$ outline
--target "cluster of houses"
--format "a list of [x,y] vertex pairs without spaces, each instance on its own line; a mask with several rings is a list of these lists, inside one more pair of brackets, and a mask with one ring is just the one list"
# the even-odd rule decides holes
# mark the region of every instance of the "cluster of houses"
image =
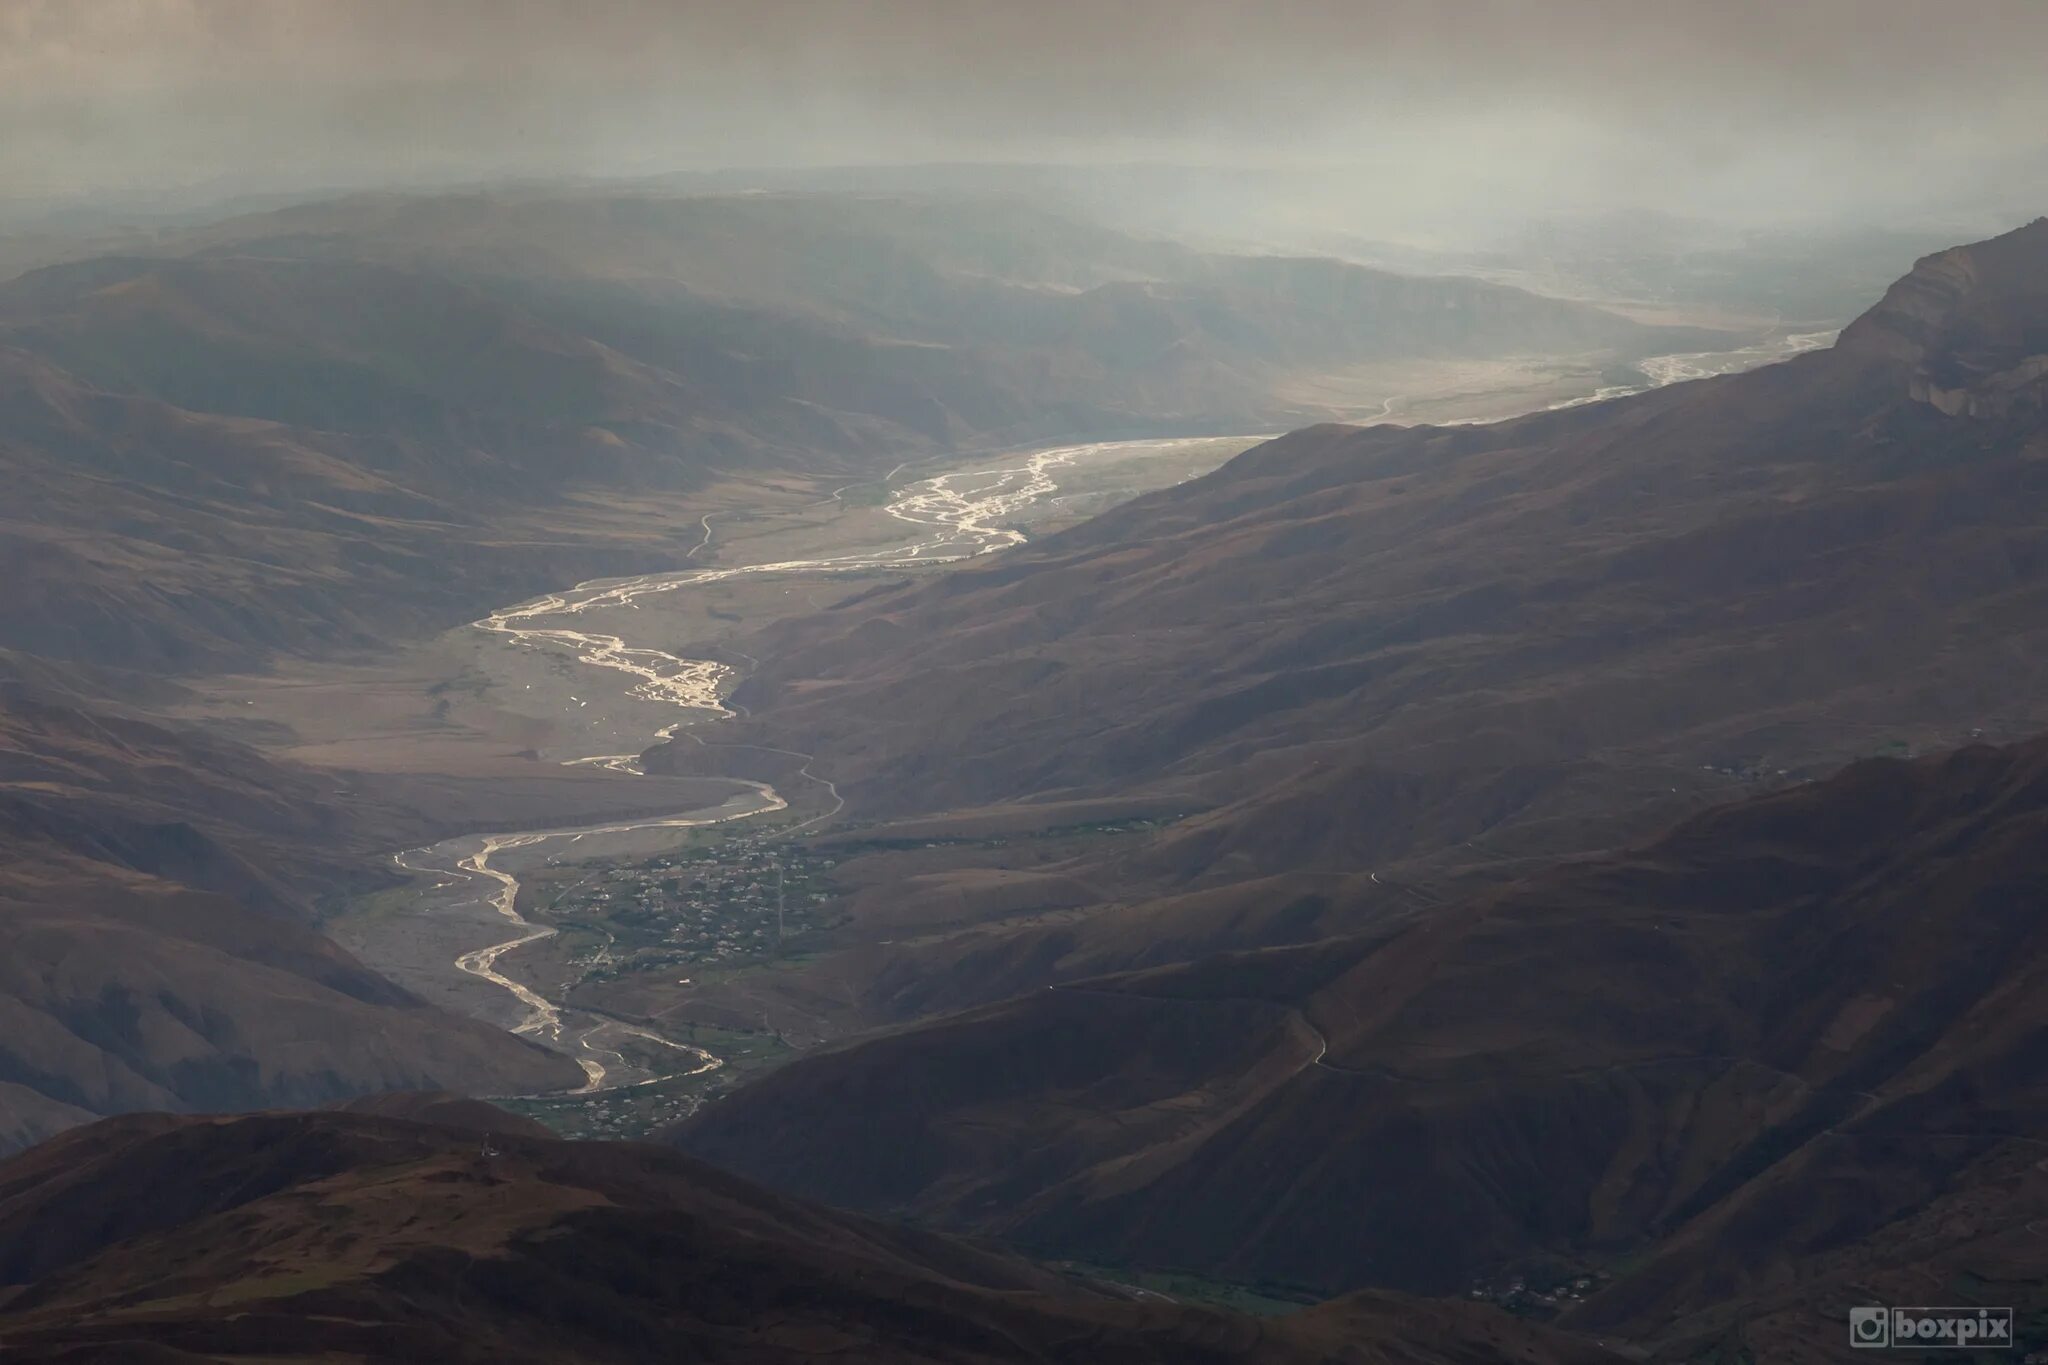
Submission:
[[626,1091],[615,1095],[594,1096],[582,1101],[573,1113],[559,1113],[554,1124],[565,1136],[588,1139],[630,1139],[640,1137],[660,1126],[686,1118],[701,1104],[701,1097],[687,1093],[653,1094],[645,1092]]
[[566,928],[579,924],[594,929],[604,939],[585,954],[585,981],[602,981],[635,972],[742,961],[775,955],[794,938],[822,924],[832,895],[827,880],[835,861],[745,836],[724,841],[712,851],[683,852],[608,870],[597,879],[576,884],[551,906],[553,917]]
[[1598,1288],[1602,1277],[1594,1274],[1582,1274],[1558,1280],[1548,1288],[1533,1288],[1524,1275],[1513,1275],[1499,1282],[1474,1284],[1469,1296],[1476,1300],[1490,1301],[1509,1311],[1525,1315],[1546,1318],[1569,1306],[1586,1298]]

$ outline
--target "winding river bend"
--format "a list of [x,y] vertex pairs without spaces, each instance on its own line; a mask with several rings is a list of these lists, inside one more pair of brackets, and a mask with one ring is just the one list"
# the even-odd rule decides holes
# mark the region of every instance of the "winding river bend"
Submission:
[[[691,721],[731,715],[721,701],[736,677],[730,666],[710,659],[690,659],[627,641],[615,634],[578,630],[566,623],[592,610],[632,605],[642,598],[745,576],[844,573],[954,562],[1024,542],[1024,532],[995,524],[1057,491],[1052,472],[1110,451],[1165,450],[1209,442],[1212,438],[1073,445],[1030,453],[1020,464],[945,474],[906,486],[883,510],[912,529],[915,538],[883,548],[831,556],[595,580],[495,612],[472,625],[477,629],[503,634],[524,645],[562,650],[586,666],[625,673],[633,678],[632,695],[696,712],[653,736],[664,739]],[[591,755],[568,761],[633,771],[636,755]],[[713,535],[707,516],[702,550]]]
[[1633,367],[1643,376],[1643,382],[1602,386],[1591,394],[1550,404],[1548,410],[1571,408],[1643,392],[1681,382],[1736,373],[1784,360],[1799,354],[1831,345],[1838,335],[1838,329],[1800,333],[1784,333],[1744,347],[1723,351],[1667,354],[1638,360]]
[[[952,563],[1023,543],[1026,533],[1003,523],[1059,491],[1058,473],[1093,461],[1175,455],[1218,441],[1214,437],[1080,444],[1026,453],[999,464],[941,474],[905,485],[881,510],[903,527],[903,538],[887,545],[826,556],[594,580],[490,613],[471,628],[507,637],[508,643],[565,657],[581,667],[627,675],[629,697],[673,709],[677,718],[646,736],[648,746],[697,723],[733,715],[722,701],[738,678],[732,666],[712,659],[683,657],[595,627],[591,615],[650,598],[743,576],[840,574]],[[396,866],[434,880],[422,899],[434,909],[489,907],[510,936],[457,954],[451,967],[506,993],[510,1030],[565,1049],[585,1071],[584,1096],[608,1089],[616,1071],[656,1071],[643,1085],[717,1069],[722,1059],[633,1023],[562,1004],[503,971],[504,959],[559,932],[524,916],[518,906],[520,879],[499,861],[502,855],[552,844],[583,844],[593,852],[641,836],[745,820],[790,808],[788,800],[770,784],[728,779],[741,789],[718,806],[638,819],[457,838],[393,855]],[[830,780],[811,771],[811,755],[774,750],[805,761],[797,774],[818,788],[825,810],[782,834],[830,819],[844,804]],[[673,1054],[673,1067],[630,1065],[617,1049],[622,1038],[637,1038],[657,1052]],[[640,775],[638,752],[588,755],[563,761]],[[705,539],[691,557],[711,546],[713,517],[705,517]]]

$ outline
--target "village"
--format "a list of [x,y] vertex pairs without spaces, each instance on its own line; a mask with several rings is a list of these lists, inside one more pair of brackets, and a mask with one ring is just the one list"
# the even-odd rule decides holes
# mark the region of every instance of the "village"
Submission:
[[796,1052],[773,1030],[692,1026],[686,1036],[720,1058],[721,1065],[713,1070],[675,1075],[586,1094],[569,1092],[500,1099],[501,1106],[543,1123],[563,1137],[596,1140],[638,1140],[682,1120],[730,1088],[792,1059]]
[[687,848],[634,864],[595,867],[561,886],[544,904],[548,915],[560,928],[584,983],[611,981],[633,973],[711,965],[733,966],[782,954],[800,937],[829,923],[830,873],[838,860],[777,843],[761,835],[739,835],[702,848]]
[[1545,1320],[1586,1299],[1611,1278],[1599,1271],[1582,1271],[1566,1275],[1513,1274],[1499,1280],[1475,1283],[1469,1291],[1469,1298],[1494,1304],[1516,1315]]

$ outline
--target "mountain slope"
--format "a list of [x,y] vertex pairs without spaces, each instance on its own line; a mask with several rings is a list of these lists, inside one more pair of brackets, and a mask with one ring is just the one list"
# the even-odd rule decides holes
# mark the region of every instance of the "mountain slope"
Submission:
[[1507,1359],[1592,1365],[1618,1357],[1478,1308],[1363,1296],[1272,1323],[1150,1298],[1144,1302],[968,1245],[784,1200],[656,1148],[556,1141],[501,1130],[481,1143],[473,1130],[332,1112],[216,1120],[125,1119],[79,1131],[0,1167],[1,1326],[11,1359],[188,1359],[796,1362],[826,1355],[909,1362],[1114,1361],[1447,1365]]
[[[1474,763],[1483,755],[1556,759],[1670,740],[1674,718],[1701,744],[1791,749],[1760,732],[1820,702],[1905,732],[1939,711],[1909,694],[1950,674],[1910,678],[1921,651],[2010,649],[2006,626],[2028,627],[2041,433],[2037,420],[1956,420],[1913,395],[1912,376],[1858,324],[1837,348],[1758,371],[1478,428],[1313,427],[1252,450],[1208,477],[1140,499],[1075,529],[935,582],[907,586],[777,630],[744,699],[787,733],[818,736],[873,805],[891,811],[1099,789],[1247,766],[1251,753],[1372,731],[1376,756]],[[2015,233],[2002,252],[2048,260],[2048,222]],[[2048,299],[2015,286],[1999,307],[2039,327]],[[1866,688],[1874,667],[1909,695],[1886,715]],[[978,761],[946,771],[936,755],[970,745]],[[1704,695],[1706,674],[1738,680],[1733,696]],[[902,722],[914,713],[930,728],[922,738]]]
[[[505,600],[623,563],[654,567],[680,551],[649,536],[621,537],[616,527],[558,504],[547,522],[521,500],[560,496],[559,470],[539,486],[499,453],[465,445],[309,430],[254,418],[193,413],[156,399],[111,393],[21,352],[0,349],[0,473],[15,494],[0,511],[0,561],[10,588],[0,604],[0,646],[60,659],[178,672],[245,664],[267,652],[358,648],[463,619],[478,600]],[[556,459],[582,452],[585,477],[616,468],[604,441],[558,446]]]
[[0,1017],[0,1151],[13,1149],[96,1115],[138,1109],[211,1109],[316,1102],[378,1089],[435,1085],[501,1093],[563,1088],[582,1079],[572,1062],[490,1027],[433,1009],[368,970],[313,929],[310,898],[364,880],[356,842],[328,796],[333,781],[277,765],[238,744],[147,721],[104,703],[88,704],[46,670],[0,684]]
[[10,343],[101,387],[146,394],[189,410],[237,414],[321,429],[389,434],[447,426],[465,416],[557,423],[566,429],[658,406],[664,381],[586,339],[555,331],[497,301],[439,278],[358,263],[300,263],[239,259],[166,261],[112,258],[36,272],[0,289],[0,329]]
[[691,1152],[795,1191],[1009,1238],[1053,1252],[1343,1288],[1380,1283],[1437,1293],[1547,1265],[1599,1271],[1614,1281],[1565,1320],[1683,1350],[1757,1320],[1758,1341],[1839,1341],[1842,1306],[1991,1279],[1985,1302],[2037,1307],[2047,1265],[2031,1228],[2048,1210],[2037,1135],[2048,1120],[2048,943],[2037,910],[2048,876],[2048,740],[1909,763],[1874,759],[1828,780],[1704,813],[1642,848],[1575,862],[1378,933],[1061,987],[807,1058],[706,1110],[675,1136]]
[[[937,816],[985,806],[1010,813],[1084,800],[1194,813],[1088,871],[1110,901],[1303,873],[1434,883],[1645,835],[1705,803],[1882,753],[2038,732],[2048,620],[2048,429],[2024,402],[1970,418],[1928,399],[1921,358],[1867,342],[1887,312],[1881,307],[1833,348],[1752,372],[1481,427],[1312,427],[1253,449],[1209,476],[1126,504],[1079,527],[931,582],[906,582],[771,629],[744,647],[765,662],[736,695],[750,713],[736,738],[814,754],[861,817]],[[2023,339],[2048,320],[2037,274],[2048,259],[2048,221],[1921,264],[1917,278],[1976,261],[1952,311],[1962,338],[1980,316]],[[1248,905],[1238,947],[1342,931],[1329,916],[1273,927]],[[1022,963],[1055,951],[1028,931],[1007,948]],[[703,756],[674,745],[651,761],[682,770]],[[2001,376],[2025,363],[1968,343]]]
[[[896,446],[891,462],[919,449],[1042,441],[1137,430],[1248,430],[1342,412],[1288,396],[1364,363],[1387,358],[1636,355],[1711,346],[1721,333],[1641,324],[1595,308],[1467,279],[1404,277],[1329,260],[1215,256],[1061,217],[1020,201],[797,194],[660,196],[454,195],[358,196],[229,221],[187,239],[188,265],[231,269],[372,267],[453,282],[672,381],[696,411],[717,415],[738,430],[795,439],[809,413],[814,444],[853,452],[862,436]],[[1350,409],[1370,408],[1378,392],[1344,400]]]
[[186,248],[214,254],[370,259],[459,273],[470,280],[603,280],[676,290],[675,296],[757,307],[878,336],[932,344],[1016,349],[1071,344],[1118,365],[1111,337],[1092,330],[1115,319],[1164,318],[1177,308],[1183,325],[1248,358],[1277,360],[1382,353],[1478,355],[1680,346],[1712,338],[1694,329],[1647,327],[1592,307],[1466,278],[1403,276],[1326,259],[1216,255],[1161,240],[1141,239],[1012,198],[780,193],[676,196],[518,195],[355,196],[230,220],[188,238]]

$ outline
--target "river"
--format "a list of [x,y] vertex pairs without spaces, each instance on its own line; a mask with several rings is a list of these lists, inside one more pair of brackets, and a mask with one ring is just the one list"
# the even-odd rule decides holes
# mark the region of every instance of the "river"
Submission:
[[[1027,509],[1055,498],[1063,472],[1099,462],[1175,456],[1219,441],[1205,437],[1093,443],[1034,451],[908,483],[881,509],[903,534],[892,543],[837,554],[595,580],[495,611],[472,624],[473,629],[505,637],[509,645],[561,655],[586,668],[625,675],[631,699],[659,704],[676,718],[645,735],[643,749],[692,725],[732,715],[723,702],[738,676],[728,663],[669,652],[590,625],[590,617],[637,605],[644,599],[745,576],[840,575],[954,563],[1022,543],[1027,534],[1008,523]],[[419,914],[486,908],[509,929],[509,936],[458,953],[450,966],[505,993],[508,1016],[493,1015],[513,1031],[567,1050],[585,1071],[585,1096],[617,1088],[615,1074],[635,1077],[623,1085],[645,1085],[718,1068],[721,1058],[638,1025],[564,1004],[501,970],[504,959],[559,932],[524,916],[518,904],[521,882],[504,858],[554,845],[582,845],[582,856],[643,854],[652,850],[644,836],[671,843],[675,831],[745,820],[790,808],[790,801],[770,784],[732,780],[740,790],[719,805],[634,820],[467,836],[393,855],[394,864],[433,882],[420,891]],[[811,771],[811,755],[774,750],[805,761],[796,774],[815,786],[820,812],[777,832],[780,838],[831,818],[844,805],[830,779]],[[624,1035],[675,1055],[673,1069],[628,1063],[613,1044]],[[638,752],[588,754],[559,761],[638,775],[641,771]],[[705,517],[703,550],[712,544],[712,517]]]
[[1651,357],[1636,362],[1633,367],[1643,376],[1642,381],[1601,387],[1591,394],[1551,404],[1548,410],[1558,410],[1623,397],[1676,383],[1746,371],[1831,345],[1839,334],[1837,329],[1802,333],[1784,333],[1745,347],[1724,351],[1681,353]]

